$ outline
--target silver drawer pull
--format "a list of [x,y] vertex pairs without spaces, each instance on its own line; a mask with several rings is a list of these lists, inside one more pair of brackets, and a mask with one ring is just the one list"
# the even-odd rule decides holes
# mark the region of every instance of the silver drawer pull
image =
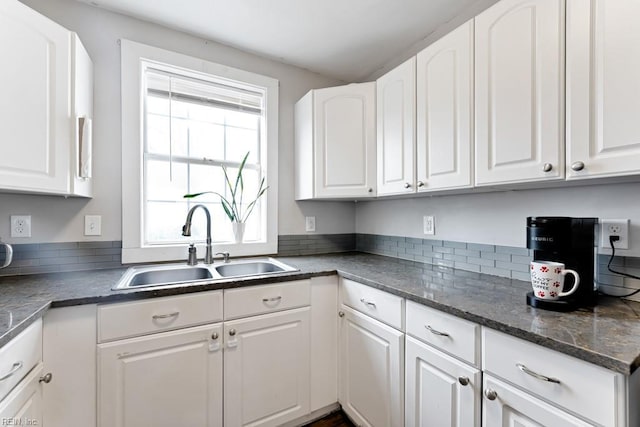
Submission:
[[157,315],[153,315],[152,318],[154,320],[165,319],[175,317],[176,317],[181,313],[178,311],[172,313]]
[[364,298],[361,298],[360,301],[364,304],[373,308],[376,308],[376,304],[373,302],[368,301]]
[[0,377],[0,381],[3,381],[9,378],[15,374],[18,370],[22,368],[23,364],[22,360],[14,363],[10,371],[4,375]]
[[439,331],[433,328],[429,325],[425,325],[425,328],[432,333],[436,335],[445,337],[449,337],[451,336],[447,333]]
[[558,379],[542,375],[528,369],[525,365],[521,364],[516,364],[517,367],[523,372],[535,378],[540,380],[557,384],[558,384],[562,383]]
[[278,297],[267,298],[263,298],[262,301],[266,303],[270,302],[274,302],[279,301],[282,299],[282,296],[276,296]]

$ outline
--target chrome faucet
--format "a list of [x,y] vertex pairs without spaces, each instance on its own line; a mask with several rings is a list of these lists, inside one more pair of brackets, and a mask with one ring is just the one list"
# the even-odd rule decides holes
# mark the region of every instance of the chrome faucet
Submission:
[[212,240],[211,237],[211,219],[210,214],[208,210],[204,205],[199,204],[192,207],[188,212],[185,224],[182,229],[182,236],[191,236],[191,232],[192,218],[194,211],[198,208],[202,208],[206,214],[207,226],[206,251],[204,259],[204,264],[213,264]]

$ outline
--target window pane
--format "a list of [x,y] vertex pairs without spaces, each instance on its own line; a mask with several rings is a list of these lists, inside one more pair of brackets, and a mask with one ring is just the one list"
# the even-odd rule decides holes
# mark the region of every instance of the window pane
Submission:
[[181,235],[182,230],[188,210],[188,206],[187,202],[147,202],[145,214],[146,236],[147,243],[154,243],[187,242],[189,240]]
[[148,114],[146,122],[146,140],[147,152],[159,154],[169,155],[169,128],[170,130],[169,119],[167,116],[163,116],[152,114]]
[[146,196],[147,200],[162,201],[180,201],[188,191],[188,168],[186,164],[173,162],[170,167],[170,162],[166,161],[162,161],[148,160],[145,165],[145,174]]
[[[202,165],[191,165],[189,178],[190,182],[190,193],[197,193],[209,191],[212,192],[216,192],[225,195],[225,186],[222,167]],[[191,200],[196,203],[219,203],[220,199],[218,195],[214,194],[205,194]]]
[[251,152],[247,161],[250,163],[258,163],[259,149],[258,131],[231,127],[226,127],[226,134],[227,160],[240,161],[245,156],[247,152]]
[[225,160],[224,131],[224,126],[214,124],[205,122],[193,121],[192,120],[189,133],[189,157]]

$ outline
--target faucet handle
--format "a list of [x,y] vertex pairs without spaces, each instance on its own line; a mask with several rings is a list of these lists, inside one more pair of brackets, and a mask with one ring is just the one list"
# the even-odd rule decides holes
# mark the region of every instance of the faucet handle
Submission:
[[214,255],[222,255],[224,264],[225,263],[229,263],[229,259],[230,255],[229,252],[219,252]]

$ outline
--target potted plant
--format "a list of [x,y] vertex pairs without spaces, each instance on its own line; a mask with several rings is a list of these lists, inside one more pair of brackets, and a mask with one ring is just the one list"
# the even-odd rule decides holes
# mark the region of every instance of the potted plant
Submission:
[[261,179],[255,198],[250,202],[244,210],[242,206],[243,202],[244,182],[242,173],[250,152],[247,152],[240,164],[234,183],[230,180],[226,166],[222,166],[225,180],[229,194],[227,197],[217,192],[209,191],[184,195],[183,198],[194,198],[204,194],[215,194],[219,196],[224,210],[232,225],[236,243],[242,243],[246,221],[252,212],[257,202],[266,191],[268,186],[264,187],[265,177]]

